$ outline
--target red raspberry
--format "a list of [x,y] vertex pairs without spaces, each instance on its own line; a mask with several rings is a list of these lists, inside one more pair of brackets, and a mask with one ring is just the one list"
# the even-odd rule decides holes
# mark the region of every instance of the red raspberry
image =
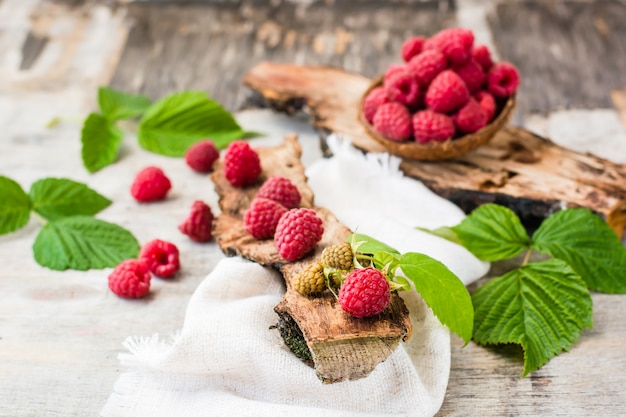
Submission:
[[122,262],[116,266],[108,278],[108,285],[112,292],[121,297],[126,298],[141,298],[149,293],[151,276],[148,268],[142,261],[135,259],[130,259]]
[[212,225],[214,217],[210,207],[202,201],[198,200],[192,204],[190,212],[188,216],[178,227],[180,231],[194,241],[199,242],[206,242],[212,240]]
[[410,106],[417,103],[420,95],[420,88],[416,79],[404,69],[384,79],[383,86],[390,101],[397,102],[406,106]]
[[412,136],[411,116],[409,110],[400,103],[392,102],[381,105],[375,115],[373,121],[373,126],[376,131],[388,139],[396,141],[402,141],[407,140]]
[[343,310],[348,313],[357,318],[373,316],[382,313],[389,305],[391,293],[389,283],[381,271],[373,268],[367,268],[363,269],[355,269],[347,276],[339,291],[338,298],[338,302]]
[[463,64],[453,67],[453,71],[457,73],[465,83],[471,94],[481,89],[486,79],[486,74],[485,74],[481,65],[472,59]]
[[279,176],[270,176],[260,187],[255,197],[257,198],[261,197],[270,199],[279,203],[289,209],[298,207],[301,200],[301,196],[298,189],[289,179]]
[[412,120],[415,140],[420,143],[424,143],[432,141],[444,141],[454,136],[455,132],[455,128],[454,123],[450,117],[444,114],[438,113],[429,109],[428,109],[415,113]]
[[461,64],[469,60],[472,55],[472,49],[474,40],[474,36],[471,30],[460,28],[443,29],[425,42],[424,49],[439,49],[445,56],[450,64]]
[[180,268],[179,255],[178,248],[173,244],[169,242],[157,239],[148,242],[142,246],[139,257],[154,275],[163,278],[168,278],[174,275]]
[[368,122],[372,123],[374,116],[380,105],[390,102],[386,94],[385,90],[381,87],[376,88],[372,89],[365,99],[363,105],[363,112],[365,117]]
[[480,105],[475,99],[471,98],[466,105],[461,108],[452,118],[458,130],[464,133],[474,133],[486,125],[488,121],[487,116]]
[[479,103],[485,114],[487,118],[488,122],[492,120],[495,114],[496,110],[496,105],[495,100],[492,94],[485,90],[481,90],[474,95],[475,100]]
[[464,105],[470,99],[469,91],[465,83],[460,76],[451,70],[445,70],[435,77],[428,88],[425,99],[426,105],[433,110],[442,113],[446,113],[454,111]]
[[171,182],[160,168],[151,166],[143,169],[137,174],[131,186],[131,194],[138,202],[147,202],[161,200],[165,198],[171,187]]
[[268,239],[274,236],[278,222],[282,215],[286,213],[288,209],[277,202],[267,198],[260,197],[256,197],[252,202],[250,206],[244,213],[244,229],[256,239]]
[[203,140],[198,142],[197,142],[187,149],[185,155],[185,159],[188,166],[195,171],[203,173],[212,171],[214,162],[219,158],[219,152],[212,140]]
[[392,64],[390,65],[389,65],[383,77],[383,82],[384,82],[389,78],[393,77],[399,73],[403,73],[407,70],[406,69],[405,65],[397,64]]
[[425,51],[414,57],[411,60],[407,65],[410,72],[417,80],[420,86],[426,88],[439,73],[446,69],[447,65],[445,56],[438,50],[433,49]]
[[260,160],[257,153],[250,146],[248,142],[242,141],[235,141],[230,144],[226,150],[224,158],[224,164],[225,176],[232,186],[237,187],[244,187],[255,182],[259,176],[261,172]]
[[290,210],[282,215],[278,223],[274,237],[276,247],[280,256],[291,262],[301,258],[314,249],[323,236],[324,229],[322,220],[313,209],[303,208],[298,208]]
[[408,62],[415,56],[421,53],[425,42],[428,38],[421,36],[415,36],[407,39],[403,44],[401,48],[401,55],[404,61]]
[[486,45],[477,45],[473,47],[472,54],[473,59],[482,67],[484,72],[488,72],[493,65],[493,63],[489,49]]
[[515,66],[507,62],[501,62],[496,64],[490,69],[487,80],[488,84],[488,89],[495,97],[505,98],[510,96],[515,93],[518,87],[520,80],[519,74]]

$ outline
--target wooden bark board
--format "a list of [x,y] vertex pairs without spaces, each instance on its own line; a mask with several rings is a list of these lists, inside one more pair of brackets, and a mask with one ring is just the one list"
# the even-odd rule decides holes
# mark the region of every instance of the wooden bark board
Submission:
[[[282,145],[258,149],[263,170],[262,176],[255,185],[244,188],[233,188],[223,176],[222,160],[218,162],[212,177],[218,195],[221,212],[214,225],[214,235],[219,246],[227,255],[240,255],[257,263],[278,269],[286,280],[287,288],[284,298],[275,308],[280,318],[279,325],[297,324],[295,331],[302,334],[311,356],[310,365],[314,366],[318,376],[324,383],[329,383],[365,377],[391,354],[402,340],[411,336],[411,326],[408,311],[401,298],[394,293],[389,307],[379,316],[361,319],[352,317],[341,310],[332,294],[327,292],[317,297],[304,297],[291,288],[290,282],[293,276],[318,259],[325,246],[344,241],[352,232],[337,220],[330,211],[314,205],[314,195],[307,185],[303,166],[300,161],[301,148],[295,135],[286,137]],[[246,232],[243,225],[243,214],[248,207],[263,180],[271,175],[280,175],[290,179],[300,190],[302,197],[301,206],[315,209],[324,222],[324,235],[313,254],[299,261],[290,263],[282,259],[277,253],[272,239],[258,241]],[[295,351],[289,339],[285,338],[288,345]]]
[[[454,202],[467,212],[484,203],[495,202],[509,207],[518,213],[527,227],[533,230],[541,220],[553,212],[568,207],[586,207],[602,215],[620,237],[626,224],[626,167],[591,155],[574,152],[520,128],[506,127],[487,144],[457,159],[435,162],[402,159],[401,168],[405,174],[421,181],[436,193]],[[311,113],[312,123],[323,132],[333,132],[351,139],[355,146],[367,152],[385,152],[382,145],[370,138],[358,120],[357,113],[359,99],[372,80],[366,77],[336,68],[305,66],[264,62],[252,68],[244,78],[245,85],[257,92],[273,107],[281,109],[299,104]]]

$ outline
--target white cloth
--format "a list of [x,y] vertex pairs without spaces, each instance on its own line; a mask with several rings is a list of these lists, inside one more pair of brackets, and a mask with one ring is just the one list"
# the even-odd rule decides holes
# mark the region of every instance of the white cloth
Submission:
[[[325,385],[316,378],[315,371],[296,358],[283,343],[277,331],[269,329],[278,319],[273,309],[284,293],[284,283],[277,272],[239,258],[223,259],[197,289],[189,302],[182,331],[167,343],[156,335],[145,339],[130,338],[124,343],[130,352],[120,355],[121,364],[129,368],[117,381],[112,394],[101,412],[101,417],[290,416],[392,416],[431,417],[438,411],[445,395],[450,370],[450,332],[440,324],[416,293],[403,293],[413,325],[413,337],[397,349],[366,378]],[[442,261],[467,284],[488,272],[488,264],[479,261],[461,247],[438,237],[416,230],[415,226],[431,228],[459,223],[464,214],[451,203],[436,196],[416,181],[403,178],[398,169],[398,159],[387,156],[363,156],[345,143],[332,139],[334,157],[314,163],[306,173],[316,196],[316,204],[327,207],[350,227],[383,241],[402,252],[415,251],[425,253]]]

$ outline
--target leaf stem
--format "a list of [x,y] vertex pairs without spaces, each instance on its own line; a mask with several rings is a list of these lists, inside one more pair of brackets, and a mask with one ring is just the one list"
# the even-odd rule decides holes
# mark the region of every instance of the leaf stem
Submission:
[[526,254],[522,263],[522,266],[524,266],[529,262],[531,254],[532,254],[532,249],[529,248],[526,253]]
[[41,215],[35,211],[31,211],[32,216],[43,226],[45,226],[48,222],[48,220]]

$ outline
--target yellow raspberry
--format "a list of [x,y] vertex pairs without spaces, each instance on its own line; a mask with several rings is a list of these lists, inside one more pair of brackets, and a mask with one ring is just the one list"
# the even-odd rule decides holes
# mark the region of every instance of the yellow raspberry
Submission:
[[320,263],[331,268],[348,271],[353,269],[353,254],[351,246],[347,241],[342,243],[333,245],[326,247],[323,251],[320,259]]
[[323,270],[323,266],[319,263],[315,263],[308,266],[293,278],[291,283],[293,288],[300,294],[307,296],[323,292],[326,288],[326,281]]

